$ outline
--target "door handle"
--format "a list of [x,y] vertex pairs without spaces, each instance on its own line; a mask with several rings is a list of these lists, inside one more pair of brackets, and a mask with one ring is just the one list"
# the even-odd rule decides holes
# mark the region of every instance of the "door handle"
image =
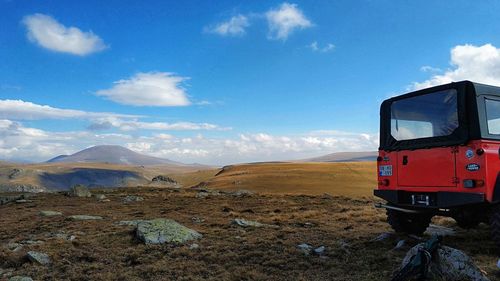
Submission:
[[403,165],[407,165],[408,163],[408,156],[404,155],[403,158],[402,163]]

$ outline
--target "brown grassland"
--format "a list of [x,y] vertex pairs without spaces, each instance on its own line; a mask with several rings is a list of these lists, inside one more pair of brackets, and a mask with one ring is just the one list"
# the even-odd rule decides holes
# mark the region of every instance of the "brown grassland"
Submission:
[[[265,163],[229,167],[213,178],[214,171],[183,173],[179,181],[194,182],[204,181],[209,188],[222,190],[247,189],[258,193],[240,198],[227,193],[213,194],[204,198],[197,198],[198,190],[186,187],[181,189],[146,187],[100,190],[93,192],[105,194],[111,201],[100,202],[94,198],[71,198],[58,193],[36,195],[31,202],[20,204],[12,203],[0,206],[0,268],[13,274],[31,276],[35,280],[350,280],[389,280],[409,248],[419,242],[404,235],[394,235],[384,241],[376,242],[371,239],[391,230],[385,221],[384,211],[373,208],[372,190],[375,183],[373,163],[349,163],[311,164]],[[134,238],[133,227],[116,225],[119,220],[147,219],[170,218],[203,234],[203,238],[195,242],[200,248],[190,249],[189,245],[144,245]],[[435,218],[434,223],[457,229],[457,236],[445,237],[444,244],[463,250],[486,272],[491,280],[500,280],[497,276],[495,247],[489,239],[489,229],[485,224],[474,230],[460,230],[451,219]],[[52,264],[47,266],[33,264],[27,260],[26,253],[29,249],[46,253],[52,258]],[[301,243],[326,247],[325,256],[305,255],[296,248]],[[243,228],[230,223],[234,218],[242,218],[272,225],[277,227]],[[64,217],[76,214],[99,215],[105,219],[98,221],[69,221]],[[15,252],[7,248],[7,244],[28,240],[40,241],[44,243],[28,245]],[[65,216],[57,217],[40,217],[40,210],[61,211]],[[144,201],[124,204],[121,199],[128,195],[142,196]],[[63,233],[77,236],[73,241],[52,237],[55,233]],[[392,250],[400,239],[406,239],[405,245],[400,250]]]

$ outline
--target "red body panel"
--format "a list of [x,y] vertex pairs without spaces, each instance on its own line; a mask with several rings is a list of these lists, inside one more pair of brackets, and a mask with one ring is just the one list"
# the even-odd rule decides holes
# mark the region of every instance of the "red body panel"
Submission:
[[[379,151],[380,161],[378,161],[378,176],[379,182],[378,189],[387,190],[401,190],[417,192],[435,192],[440,191],[457,192],[484,193],[487,201],[491,202],[493,197],[493,193],[497,175],[500,170],[500,157],[499,153],[500,145],[500,141],[479,140],[469,142],[466,146],[450,147],[442,147],[425,149],[393,151],[389,152]],[[392,176],[380,176],[380,168],[383,165],[392,165]],[[484,181],[484,185],[471,188],[464,187],[464,180],[474,180],[477,182]],[[468,164],[475,164],[479,165],[479,169],[475,171],[466,169]],[[407,159],[405,166],[402,162],[405,155]],[[477,153],[478,149],[484,150],[484,153]]]

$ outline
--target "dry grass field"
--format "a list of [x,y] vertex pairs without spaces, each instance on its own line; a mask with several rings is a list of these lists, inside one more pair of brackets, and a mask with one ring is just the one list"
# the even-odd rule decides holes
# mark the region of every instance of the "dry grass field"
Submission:
[[206,182],[207,187],[221,189],[230,190],[245,189],[261,193],[272,194],[303,194],[316,195],[327,193],[335,195],[352,196],[358,197],[363,196],[371,196],[373,189],[376,185],[376,162],[311,163],[289,163],[271,162],[269,163],[261,163],[227,166],[213,178]]
[[[105,194],[110,201],[102,202],[94,198],[71,198],[58,193],[42,193],[30,198],[31,202],[17,204],[11,203],[0,206],[0,279],[11,275],[25,275],[37,280],[284,280],[389,280],[407,251],[419,241],[407,236],[394,234],[382,241],[372,241],[380,234],[391,231],[385,220],[385,212],[373,207],[372,189],[374,185],[375,164],[371,163],[263,163],[227,167],[214,177],[219,170],[180,172],[171,176],[184,183],[185,189],[147,187],[93,190],[94,193]],[[133,227],[116,225],[119,220],[170,218],[203,234],[203,238],[194,242],[200,247],[192,248],[190,243],[183,245],[144,245],[134,237]],[[478,229],[465,231],[458,228],[453,220],[437,217],[433,223],[456,229],[456,236],[445,237],[444,244],[463,250],[486,272],[491,280],[500,280],[497,275],[495,247],[489,239],[489,228],[482,224]],[[37,265],[26,259],[26,253],[33,250],[47,253],[53,261],[51,265]],[[305,255],[296,247],[303,242],[315,247],[325,246],[324,255]],[[237,217],[270,225],[269,227],[246,228],[230,223]],[[102,221],[69,221],[67,215],[102,215]],[[222,190],[215,192],[201,192],[187,184],[201,181],[211,190]],[[60,211],[64,216],[43,217],[38,213],[44,210]],[[123,198],[129,195],[141,196],[145,201],[124,203]],[[230,190],[253,190],[255,194],[236,197]],[[406,241],[401,249],[393,249],[402,238]],[[21,248],[13,251],[12,243],[23,244]],[[72,240],[66,239],[72,235],[76,237]]]

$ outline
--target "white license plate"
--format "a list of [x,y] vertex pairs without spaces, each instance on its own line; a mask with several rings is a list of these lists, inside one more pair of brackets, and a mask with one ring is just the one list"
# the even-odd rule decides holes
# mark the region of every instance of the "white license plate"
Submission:
[[379,166],[379,175],[382,176],[392,176],[392,165],[383,165]]

